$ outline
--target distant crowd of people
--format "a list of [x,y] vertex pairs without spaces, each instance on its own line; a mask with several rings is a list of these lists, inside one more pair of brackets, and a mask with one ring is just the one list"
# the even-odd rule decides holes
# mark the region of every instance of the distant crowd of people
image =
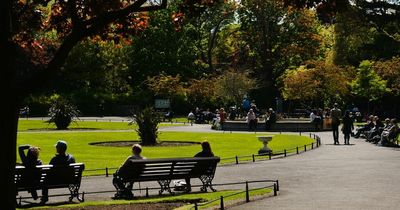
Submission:
[[370,115],[368,120],[364,125],[357,129],[356,133],[354,135],[355,138],[365,138],[367,142],[370,142],[378,145],[385,146],[392,146],[397,145],[397,138],[400,132],[399,126],[398,126],[396,117],[391,119],[387,118],[383,121],[377,116]]

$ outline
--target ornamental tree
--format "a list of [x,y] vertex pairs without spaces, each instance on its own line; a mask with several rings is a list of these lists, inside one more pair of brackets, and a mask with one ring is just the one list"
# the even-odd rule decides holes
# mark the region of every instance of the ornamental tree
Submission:
[[[107,1],[61,0],[4,0],[0,6],[0,51],[1,55],[0,60],[1,65],[0,79],[3,107],[0,111],[0,138],[5,149],[1,156],[0,161],[4,178],[0,179],[1,185],[5,191],[5,195],[0,198],[3,209],[15,209],[14,171],[16,158],[16,143],[19,107],[23,98],[39,89],[50,89],[54,78],[59,74],[70,52],[79,42],[88,37],[112,40],[117,42],[126,37],[141,33],[147,26],[147,15],[145,11],[157,10],[166,7],[167,0],[111,0]],[[182,14],[196,7],[210,6],[217,1],[207,0],[186,0],[181,2],[185,9],[182,9]]]

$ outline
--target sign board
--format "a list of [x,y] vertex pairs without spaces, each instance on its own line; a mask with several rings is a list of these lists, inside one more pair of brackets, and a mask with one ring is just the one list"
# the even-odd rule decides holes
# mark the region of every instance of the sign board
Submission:
[[170,107],[170,100],[168,99],[155,99],[155,108],[158,109],[169,109]]

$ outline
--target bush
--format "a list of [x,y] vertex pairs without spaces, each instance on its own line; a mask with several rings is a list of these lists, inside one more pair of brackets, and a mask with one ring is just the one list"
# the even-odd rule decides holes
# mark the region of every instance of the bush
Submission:
[[55,94],[50,97],[50,103],[51,107],[49,108],[48,115],[51,118],[46,122],[51,123],[55,123],[56,127],[60,130],[67,129],[71,122],[75,120],[79,116],[79,112],[75,106],[71,104],[68,100],[57,94]]
[[134,123],[134,122],[138,124],[138,128],[135,130],[137,131],[141,141],[142,146],[143,145],[154,145],[157,143],[158,131],[158,124],[160,123],[161,119],[161,118],[160,114],[156,112],[154,108],[150,107],[148,107],[136,112],[133,116],[133,121],[130,123]]

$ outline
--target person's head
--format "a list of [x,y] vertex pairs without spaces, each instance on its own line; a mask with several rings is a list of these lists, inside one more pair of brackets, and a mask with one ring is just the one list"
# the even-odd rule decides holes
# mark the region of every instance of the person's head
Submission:
[[28,159],[32,159],[37,160],[39,156],[40,148],[38,147],[32,146],[28,149],[27,153],[27,157]]
[[132,153],[135,155],[140,155],[140,154],[142,151],[142,147],[138,144],[134,144],[132,147]]
[[224,108],[220,108],[219,112],[220,110],[220,112],[224,112]]
[[253,109],[249,109],[249,112],[252,113],[253,113]]
[[392,118],[391,121],[392,126],[393,125],[397,123],[397,119],[396,118]]
[[211,153],[211,147],[208,141],[203,141],[201,144],[203,152],[204,151],[210,151]]
[[55,144],[56,150],[57,148],[57,153],[61,154],[65,154],[65,153],[67,149],[67,143],[65,141],[61,140],[60,140]]
[[338,107],[338,103],[334,103],[334,108],[337,108]]
[[386,124],[389,124],[391,120],[388,118],[386,118],[385,121]]
[[349,110],[346,110],[345,112],[345,116],[348,117],[350,116],[350,114]]

